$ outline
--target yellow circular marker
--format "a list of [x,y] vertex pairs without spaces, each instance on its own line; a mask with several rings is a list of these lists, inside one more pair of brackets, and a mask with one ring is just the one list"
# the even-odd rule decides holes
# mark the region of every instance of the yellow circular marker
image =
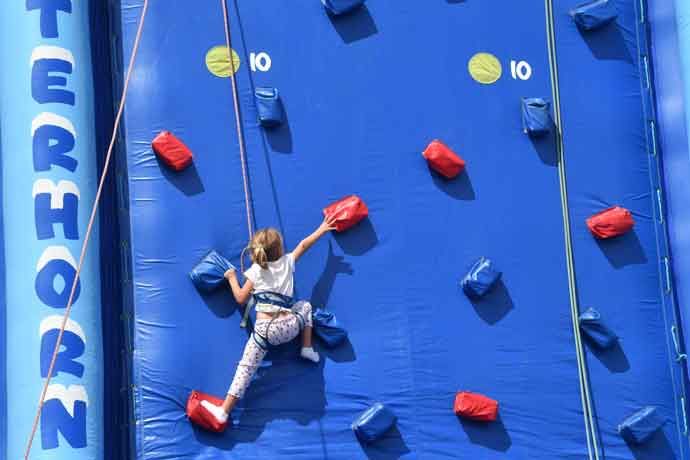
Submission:
[[469,61],[468,68],[470,74],[474,80],[482,84],[491,84],[496,82],[501,77],[502,69],[500,62],[495,56],[489,53],[480,52],[474,55]]
[[215,76],[225,78],[238,71],[240,64],[240,59],[238,54],[233,48],[232,53],[232,71],[228,57],[228,50],[227,46],[215,46],[208,51],[205,58],[206,65],[209,71]]

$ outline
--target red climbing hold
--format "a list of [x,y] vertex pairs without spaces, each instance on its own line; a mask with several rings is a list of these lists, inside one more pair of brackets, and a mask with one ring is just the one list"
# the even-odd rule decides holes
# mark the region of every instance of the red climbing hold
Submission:
[[440,140],[433,140],[427,147],[422,154],[429,164],[430,168],[448,179],[454,178],[464,170],[465,166],[465,161],[461,158]]
[[632,229],[635,223],[631,212],[626,208],[615,206],[600,212],[588,218],[586,222],[588,227],[594,236],[600,239],[606,239],[615,237],[623,234]]
[[335,202],[330,205],[323,210],[324,216],[328,217],[335,216],[335,228],[337,232],[342,232],[352,227],[368,216],[368,209],[365,203],[357,195],[351,195]]
[[222,400],[213,396],[205,394],[199,391],[193,390],[189,397],[187,402],[186,413],[191,422],[206,430],[219,433],[224,431],[227,426],[227,422],[220,424],[218,420],[201,405],[201,401],[205,400],[219,406],[223,404]]
[[152,142],[152,148],[161,161],[173,170],[178,171],[184,170],[192,163],[193,155],[189,148],[180,140],[169,131],[161,131]]
[[484,395],[465,391],[461,391],[456,394],[454,405],[454,410],[455,414],[461,417],[473,420],[490,422],[496,420],[498,413],[498,402]]

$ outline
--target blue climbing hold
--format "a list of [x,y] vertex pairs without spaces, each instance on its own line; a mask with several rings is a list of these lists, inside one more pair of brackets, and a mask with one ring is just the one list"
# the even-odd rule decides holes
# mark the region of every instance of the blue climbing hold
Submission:
[[397,421],[397,417],[381,403],[377,402],[372,406],[361,414],[353,423],[351,427],[358,439],[365,443],[371,443],[382,437]]
[[284,119],[284,110],[281,98],[277,89],[268,87],[257,87],[255,90],[255,97],[259,121],[262,126],[267,127],[274,127],[283,123]]
[[625,441],[632,444],[638,445],[643,443],[650,439],[654,434],[658,430],[662,427],[665,422],[664,418],[657,412],[655,406],[647,406],[636,412],[624,420],[618,427],[618,431]]
[[551,132],[553,125],[553,120],[550,111],[550,103],[540,98],[522,98],[522,117],[523,129],[525,133],[533,137],[543,136]]
[[597,346],[603,349],[611,348],[616,342],[618,338],[614,332],[608,328],[603,321],[599,312],[593,308],[589,308],[579,316],[579,322],[581,331]]
[[347,331],[339,325],[335,316],[333,313],[318,308],[312,315],[315,335],[329,348],[334,348],[343,343],[347,338]]
[[479,298],[485,295],[501,278],[502,274],[491,260],[485,257],[481,257],[474,264],[461,283],[462,288],[466,295],[472,298]]
[[359,7],[364,4],[364,0],[322,0],[322,3],[329,13],[333,15],[340,15],[351,11]]
[[597,29],[611,22],[617,18],[618,13],[612,1],[608,0],[595,0],[581,5],[572,10],[570,14],[573,19],[579,28],[586,31]]
[[214,250],[211,250],[191,271],[189,275],[196,288],[203,292],[210,292],[225,283],[224,275],[227,270],[236,268],[230,262]]

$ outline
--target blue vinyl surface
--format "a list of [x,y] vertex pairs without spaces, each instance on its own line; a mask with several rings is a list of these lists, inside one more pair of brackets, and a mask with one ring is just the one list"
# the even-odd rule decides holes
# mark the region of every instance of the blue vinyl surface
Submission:
[[[667,219],[676,298],[684,326],[690,321],[690,310],[688,306],[690,299],[690,237],[690,215],[687,204],[690,200],[690,149],[688,136],[690,121],[686,113],[687,99],[690,92],[690,4],[682,1],[670,2],[657,1],[650,4],[650,15],[652,19],[652,43],[655,62],[654,71],[660,139],[660,147],[663,159],[663,175],[666,189],[665,204],[667,211]],[[688,336],[686,332],[685,337],[685,349],[687,350]]]
[[[677,410],[680,404],[676,397],[683,376],[672,357],[669,332],[672,324],[670,298],[662,295],[661,244],[658,239],[656,200],[652,187],[656,170],[651,166],[643,105],[645,96],[639,68],[637,2],[615,1],[619,15],[615,22],[597,31],[582,34],[564,13],[578,1],[568,1],[559,3],[563,9],[557,20],[557,46],[569,205],[578,295],[581,307],[595,307],[607,320],[607,324],[619,337],[619,346],[605,353],[587,348],[587,362],[603,452],[607,458],[631,458],[630,449],[617,434],[616,427],[626,416],[647,405],[657,406],[659,413],[670,421],[664,427],[663,434],[652,439],[646,446],[632,449],[636,459],[658,459],[677,458],[688,443],[679,441]],[[634,229],[626,235],[607,241],[596,241],[587,230],[585,218],[616,203],[630,209],[636,221]]]
[[[349,334],[348,344],[335,350],[320,350],[324,358],[318,366],[296,359],[296,347],[287,347],[270,357],[233,415],[235,425],[220,437],[197,430],[185,419],[184,404],[191,389],[224,395],[247,337],[228,290],[202,297],[188,279],[188,271],[212,248],[229,257],[235,266],[248,239],[230,81],[211,75],[203,62],[207,50],[225,42],[220,4],[174,0],[152,3],[126,110],[125,141],[131,254],[135,450],[137,459],[456,459],[583,459],[587,454],[570,305],[557,157],[553,137],[532,140],[522,132],[521,97],[552,97],[543,2],[538,2],[373,2],[342,18],[328,17],[320,3],[270,0],[257,3],[230,1],[233,42],[241,61],[238,77],[256,226],[276,226],[283,232],[289,249],[319,224],[324,205],[355,192],[369,205],[370,217],[351,231],[321,240],[297,265],[297,296],[334,312]],[[580,300],[599,309],[622,340],[612,363],[588,352],[592,390],[607,459],[682,459],[674,408],[674,390],[660,299],[658,259],[645,146],[635,42],[630,57],[594,58],[592,44],[582,39],[566,12],[575,4],[565,0],[557,5],[557,32],[570,211]],[[632,209],[638,223],[630,251],[598,247],[585,227],[584,217],[615,201]],[[669,418],[661,451],[630,450],[614,433],[616,424],[635,407],[651,404]],[[350,428],[351,421],[375,401],[383,401],[398,417],[397,427],[372,446],[360,446]],[[195,164],[179,175],[164,169],[150,149],[150,141],[162,128],[174,132],[195,152]],[[457,419],[451,408],[457,390],[477,391],[500,401],[500,420],[487,426]],[[502,269],[503,278],[484,300],[471,301],[462,292],[459,281],[479,256],[488,256]],[[420,153],[433,138],[441,139],[467,161],[467,171],[450,183],[433,175]],[[258,126],[253,94],[255,86],[279,87],[287,122],[266,133]],[[504,70],[496,84],[480,85],[467,73],[468,61],[477,52],[493,53]],[[142,0],[121,0],[122,60],[127,63]],[[621,7],[619,21],[626,25],[614,54],[636,35],[626,24],[633,13]],[[270,70],[253,72],[247,60],[263,52],[271,57]],[[525,81],[511,75],[511,60],[528,62],[532,73]]]
[[[4,226],[2,221],[0,221],[0,259],[0,297],[0,452],[6,452],[7,440],[7,367],[6,363],[7,335],[6,325],[7,311],[5,299],[5,275],[4,271],[6,270],[4,250],[5,243]],[[2,176],[2,149],[0,146],[0,179]],[[0,181],[0,202],[2,202],[2,184]]]

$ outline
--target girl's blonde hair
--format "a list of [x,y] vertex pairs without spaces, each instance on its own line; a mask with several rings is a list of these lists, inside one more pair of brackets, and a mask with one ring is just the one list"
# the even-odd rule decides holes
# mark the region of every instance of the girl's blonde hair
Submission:
[[266,228],[257,231],[252,239],[248,248],[252,262],[257,264],[263,269],[268,269],[268,263],[280,259],[284,253],[282,236],[279,231],[274,228]]

